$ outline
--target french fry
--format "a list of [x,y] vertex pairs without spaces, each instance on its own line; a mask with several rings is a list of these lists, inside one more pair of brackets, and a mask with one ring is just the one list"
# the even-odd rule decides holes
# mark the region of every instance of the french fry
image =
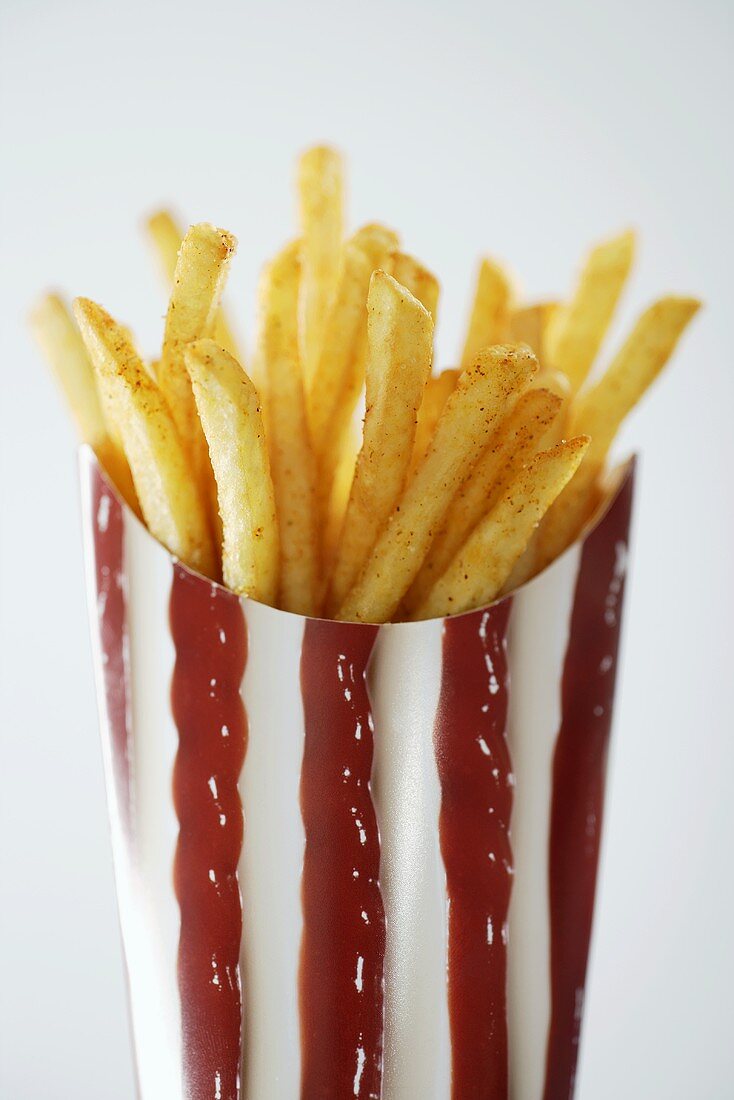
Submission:
[[254,386],[237,361],[212,340],[204,339],[189,345],[185,353],[185,363],[190,375],[197,408],[207,441],[216,483],[223,534],[222,566],[224,583],[235,592],[272,605],[277,597],[279,554],[275,500],[259,397]]
[[107,439],[108,431],[94,374],[94,369],[78,329],[61,298],[54,294],[47,294],[38,302],[30,317],[32,331],[62,391],[75,422],[81,440],[95,448]]
[[497,501],[538,449],[562,404],[556,395],[546,390],[533,387],[523,394],[496,430],[489,444],[447,509],[440,529],[406,599],[408,609],[419,606],[476,526]]
[[178,254],[184,235],[183,231],[171,212],[165,209],[160,209],[148,217],[145,224],[146,231],[167,283],[173,284]]
[[390,620],[415,577],[451,499],[483,451],[511,399],[525,388],[537,369],[537,361],[527,347],[494,346],[479,353],[476,363],[463,371],[456,388],[446,404],[429,451],[403,493],[360,576],[338,613],[338,619],[377,622]]
[[541,368],[535,378],[533,384],[535,388],[540,388],[548,390],[559,398],[562,403],[567,403],[571,395],[570,385],[565,375],[560,372]]
[[583,268],[573,298],[556,312],[549,327],[546,340],[547,362],[553,369],[562,371],[567,377],[574,393],[578,391],[588,376],[608,328],[630,271],[634,257],[635,237],[630,230],[612,239],[603,242],[592,251]]
[[[558,411],[541,439],[538,449],[543,450],[549,449],[561,441],[569,434],[567,430],[571,405],[571,391],[569,381],[563,373],[546,368],[540,370],[533,381],[534,388],[546,389],[555,395],[559,401]],[[511,591],[523,584],[536,572],[536,561],[538,556],[539,538],[543,525],[543,520],[533,533],[523,554],[514,568],[507,583],[507,590]]]
[[362,434],[353,423],[346,440],[333,475],[330,499],[326,505],[325,514],[322,551],[324,574],[324,588],[328,587],[328,580],[334,561],[354,477],[357,459],[362,443]]
[[300,230],[303,242],[301,290],[301,337],[300,352],[304,368],[306,392],[310,393],[324,340],[324,331],[328,309],[337,284],[343,229],[343,171],[341,158],[335,150],[324,146],[317,146],[307,150],[299,159],[297,187],[298,191]]
[[600,380],[577,399],[572,408],[569,431],[587,433],[591,439],[589,450],[579,471],[546,517],[539,532],[537,552],[527,567],[536,573],[557,557],[579,534],[600,500],[598,481],[609,449],[622,422],[666,364],[686,326],[701,306],[694,298],[669,296],[657,301],[641,315],[629,336]]
[[170,411],[163,396],[149,375],[122,328],[99,305],[79,297],[74,304],[74,313],[88,352],[97,373],[105,381],[145,522],[154,536],[173,554],[189,566],[210,577],[216,575],[216,559],[205,508]]
[[[600,467],[587,458],[540,522],[524,552],[515,564],[505,584],[504,592],[509,594],[539,573],[568,547],[582,530],[600,503],[598,483]],[[554,545],[559,548],[557,553],[553,552]]]
[[548,330],[559,307],[559,303],[551,301],[520,307],[512,311],[510,319],[510,338],[513,342],[529,344],[538,359],[542,371],[546,365],[546,342]]
[[512,294],[512,287],[508,276],[500,266],[489,258],[484,258],[480,267],[465,344],[461,359],[462,368],[466,368],[474,362],[478,353],[483,349],[494,344],[499,344],[507,339],[508,334]]
[[571,390],[566,376],[560,372],[541,368],[534,380],[534,387],[549,391],[557,397],[559,401],[558,410],[541,441],[538,448],[542,450],[548,449],[566,436],[571,403]]
[[394,230],[378,222],[370,222],[362,226],[354,232],[351,240],[365,252],[373,266],[373,271],[388,264],[389,257],[398,250],[400,242],[399,234]]
[[528,466],[518,472],[501,497],[485,518],[475,528],[416,611],[414,617],[420,619],[445,616],[488,605],[496,599],[542,516],[573,476],[582,460],[588,444],[587,436],[559,443],[552,449],[538,454]]
[[190,227],[179,250],[165,327],[162,353],[158,369],[158,382],[167,401],[182,441],[196,461],[198,470],[203,441],[189,376],[184,363],[185,346],[195,340],[211,336],[230,261],[236,247],[236,240],[230,233],[203,223]]
[[280,527],[280,575],[279,602],[284,609],[302,614],[316,614],[320,592],[314,458],[308,432],[303,381],[298,344],[298,303],[301,266],[299,241],[285,248],[266,269],[260,288],[261,328],[261,359],[268,381],[271,468]]
[[362,449],[359,453],[333,571],[329,603],[331,612],[338,610],[354,583],[403,489],[413,449],[417,412],[431,366],[433,337],[433,326],[430,313],[414,296],[385,272],[377,271],[372,276],[368,300],[368,362],[366,376],[366,411]]
[[437,318],[437,312],[440,289],[439,282],[435,275],[416,259],[412,256],[403,252],[397,252],[391,257],[389,272],[398,283],[406,288],[421,303],[431,316],[435,328]]
[[343,246],[338,283],[325,324],[324,338],[315,370],[309,400],[309,419],[311,434],[321,467],[326,466],[328,457],[337,453],[347,431],[364,379],[364,355],[367,320],[366,303],[372,273],[384,263],[397,244],[397,237],[392,231],[380,225],[368,225],[358,231]]
[[578,398],[573,409],[571,427],[591,435],[590,456],[596,461],[603,460],[622,422],[656,378],[669,359],[687,325],[700,307],[700,301],[689,297],[668,296],[657,301],[640,316],[629,336],[599,381]]
[[30,317],[31,327],[38,343],[57,380],[75,421],[80,439],[91,446],[122,496],[138,515],[139,507],[128,463],[122,450],[118,431],[110,420],[110,410],[105,410],[103,397],[95,377],[94,369],[77,326],[63,300],[56,294],[47,294],[37,305]]
[[[184,236],[184,232],[170,211],[163,209],[154,213],[147,219],[146,226],[147,233],[164,275],[169,285],[174,283],[178,255]],[[216,318],[214,335],[217,343],[242,363],[243,361],[239,344],[233,332],[224,307],[220,305]]]
[[324,527],[324,551],[327,562],[331,536],[340,529],[346,503],[336,481],[350,489],[358,445],[355,451],[352,441],[355,411],[364,383],[366,364],[367,297],[372,273],[388,260],[398,244],[397,234],[380,224],[369,224],[358,230],[344,246],[337,289],[327,317],[324,339],[310,395],[309,416],[312,443],[316,457],[318,506]]
[[455,610],[511,591],[556,558],[602,511],[607,456],[619,424],[660,371],[699,304],[690,298],[665,297],[644,313],[600,381],[588,382],[631,268],[636,241],[630,231],[601,243],[587,257],[570,300],[519,304],[508,272],[488,257],[479,268],[459,370],[429,374],[440,284],[430,270],[401,248],[397,233],[374,222],[343,239],[343,170],[339,154],[319,145],[303,152],[297,170],[299,236],[266,267],[260,286],[257,347],[246,375],[221,309],[221,294],[236,240],[208,224],[195,225],[184,235],[170,211],[158,211],[146,222],[149,238],[172,287],[161,356],[145,363],[130,333],[87,299],[77,300],[82,337],[59,299],[49,295],[32,319],[80,427],[129,502],[171,550],[240,593],[296,613],[372,622]]
[[436,429],[437,424],[446,402],[455,388],[460,374],[460,370],[449,368],[437,375],[430,377],[427,381],[422,400],[418,413],[413,454],[409,475],[410,476],[425,457]]

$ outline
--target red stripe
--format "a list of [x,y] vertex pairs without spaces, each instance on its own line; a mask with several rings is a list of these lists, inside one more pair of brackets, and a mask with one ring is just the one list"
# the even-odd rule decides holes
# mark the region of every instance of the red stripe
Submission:
[[90,467],[92,523],[96,593],[96,605],[103,670],[103,684],[115,787],[120,820],[129,841],[132,833],[132,797],[130,756],[131,722],[129,702],[129,669],[124,556],[124,519],[122,505],[108,486],[97,464]]
[[549,861],[551,944],[551,1021],[548,1043],[544,1100],[569,1100],[574,1091],[601,830],[606,762],[611,723],[624,586],[624,568],[633,490],[633,474],[629,475],[603,521],[584,541],[575,593],[562,684],[562,719],[554,756]]
[[177,565],[174,569],[170,605],[170,623],[176,654],[171,690],[172,709],[180,740],[174,771],[174,800],[180,827],[174,870],[175,888],[182,916],[177,967],[182,1010],[184,1074],[187,1100],[237,1100],[240,1094],[242,1002],[239,967],[242,909],[237,873],[243,833],[243,816],[237,785],[246,750],[247,724],[240,693],[247,651],[245,620],[238,598]]
[[300,793],[306,840],[302,880],[303,932],[301,949],[300,994],[302,1062],[301,1100],[343,1100],[347,1097],[379,1098],[381,1091],[383,1027],[383,978],[385,943],[385,917],[379,883],[380,840],[370,790],[373,749],[372,721],[365,676],[378,628],[311,620],[306,623],[301,660],[301,682],[305,723],[305,740]]
[[449,905],[448,942],[448,987],[452,1058],[452,1097],[456,1100],[504,1100],[508,1094],[508,1062],[506,1006],[506,967],[507,919],[512,883],[512,862],[509,828],[513,797],[511,764],[506,738],[508,691],[506,639],[511,600],[506,600],[490,610],[447,619],[444,625],[442,683],[434,737],[441,789],[440,842],[446,876]]

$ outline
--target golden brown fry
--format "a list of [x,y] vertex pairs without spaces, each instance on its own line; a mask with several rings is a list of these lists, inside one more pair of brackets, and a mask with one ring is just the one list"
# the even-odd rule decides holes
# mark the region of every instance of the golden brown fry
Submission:
[[511,592],[532,578],[563,553],[579,534],[593,515],[601,500],[598,484],[600,469],[587,455],[586,461],[582,462],[575,475],[543,518],[523,554],[516,563],[506,583],[505,592]]
[[184,236],[183,231],[170,211],[162,209],[149,216],[145,224],[147,233],[167,283],[173,284],[178,254]]
[[333,149],[322,145],[308,149],[300,158],[298,164],[298,193],[300,230],[303,242],[300,315],[301,319],[301,337],[300,352],[304,368],[306,392],[310,392],[324,340],[324,330],[329,306],[337,284],[343,229],[343,168],[340,155]]
[[222,521],[223,537],[222,566],[224,583],[231,589],[261,602],[274,604],[277,594],[279,555],[275,500],[259,397],[254,386],[237,361],[213,341],[206,339],[190,344],[185,353],[185,362],[191,378],[195,400],[207,442],[217,486],[219,512]]
[[210,577],[216,576],[216,559],[205,508],[167,404],[120,326],[97,304],[81,298],[74,302],[74,312],[88,352],[98,374],[105,380],[144,518],[152,534],[183,562]]
[[540,388],[548,390],[559,398],[562,403],[567,403],[570,396],[570,386],[565,375],[560,372],[541,368],[535,378],[533,384],[535,388]]
[[439,419],[447,400],[456,387],[460,373],[457,369],[450,368],[428,379],[418,413],[413,455],[409,475],[410,476],[425,457],[433,437]]
[[536,355],[542,371],[546,365],[546,340],[549,327],[559,307],[559,302],[544,302],[518,308],[512,311],[510,319],[510,338],[515,342],[528,344]]
[[[567,430],[572,401],[570,385],[565,375],[547,368],[539,371],[534,380],[533,387],[548,390],[559,399],[559,409],[540,441],[538,449],[547,450],[563,440],[569,434]],[[538,528],[534,531],[523,554],[515,566],[506,585],[507,591],[513,591],[537,572],[536,563],[540,541],[539,537],[543,526],[542,520]],[[577,479],[583,475],[577,471]]]
[[353,464],[356,452],[352,444],[355,410],[364,384],[366,357],[367,297],[371,275],[388,259],[398,242],[397,235],[379,224],[369,224],[358,230],[344,246],[338,286],[327,319],[323,345],[310,395],[309,405],[311,437],[317,464],[317,490],[319,511],[325,522],[324,543],[327,554],[330,533],[340,528],[345,503],[336,486],[337,477],[351,487],[350,460]]
[[418,571],[437,528],[454,494],[483,451],[511,399],[525,388],[537,369],[537,361],[527,347],[495,346],[480,353],[475,364],[464,371],[439,420],[433,442],[424,460],[407,486],[360,577],[339,611],[338,619],[383,622],[391,618]]
[[476,526],[490,510],[538,449],[561,406],[561,400],[550,391],[534,387],[523,394],[496,430],[488,446],[451,502],[435,539],[406,599],[408,609],[419,606]]
[[321,465],[326,455],[335,453],[335,436],[340,443],[348,428],[364,379],[364,351],[367,321],[366,305],[371,275],[387,258],[398,241],[393,232],[379,225],[371,225],[362,228],[344,244],[337,288],[325,323],[325,337],[315,370],[309,403],[309,420],[313,442]]
[[184,350],[191,341],[211,336],[230,261],[236,247],[236,240],[230,233],[203,223],[191,227],[182,242],[177,261],[172,292],[166,319],[162,354],[158,369],[158,382],[167,401],[182,441],[199,463],[203,442],[190,380],[184,361]]
[[94,374],[94,369],[78,329],[61,298],[54,294],[47,294],[38,303],[30,317],[32,331],[63,393],[76,424],[80,439],[95,448],[107,438],[108,432]]
[[541,368],[534,380],[534,387],[550,391],[558,398],[559,402],[558,410],[546,433],[540,442],[539,449],[544,450],[548,449],[568,435],[567,429],[571,403],[571,390],[566,376],[560,372]]
[[440,289],[439,282],[435,275],[416,259],[412,256],[403,252],[396,252],[390,259],[389,272],[398,283],[403,286],[421,303],[431,316],[435,328],[437,317],[437,312]]
[[385,226],[381,223],[371,222],[364,225],[354,232],[351,240],[365,252],[373,266],[372,271],[388,264],[388,260],[399,247],[399,236],[397,232]]
[[417,411],[431,366],[433,329],[430,313],[412,294],[382,270],[372,276],[368,301],[368,362],[366,378],[366,410],[363,444],[358,457],[332,578],[329,605],[332,612],[338,610],[354,583],[403,489],[413,448]]
[[547,362],[553,369],[562,371],[568,378],[573,392],[577,392],[587,377],[599,350],[630,271],[634,256],[635,238],[631,230],[597,246],[587,259],[572,299],[557,311],[548,330],[546,342]]
[[621,423],[666,364],[685,328],[701,305],[696,299],[670,296],[659,300],[642,314],[626,341],[600,380],[578,398],[572,408],[569,431],[587,433],[591,438],[588,453],[578,473],[546,517],[540,529],[533,561],[526,564],[530,575],[542,569],[564,551],[579,534],[600,500],[599,479],[608,451]]
[[[174,282],[178,254],[184,235],[183,230],[170,211],[161,209],[149,217],[146,223],[147,232],[167,282],[171,284]],[[243,361],[238,342],[233,332],[224,306],[220,306],[216,318],[214,335],[217,343],[242,363]]]
[[419,606],[414,617],[420,619],[445,616],[488,605],[497,598],[515,563],[520,557],[540,519],[577,470],[589,443],[586,436],[559,443],[552,450],[539,453],[528,466],[520,470],[492,509],[474,529],[442,575]]
[[336,553],[353,481],[357,459],[362,443],[362,433],[352,424],[333,476],[330,499],[325,508],[325,513],[322,554],[325,577],[324,587],[326,587]]
[[512,294],[512,287],[508,276],[500,266],[489,258],[484,258],[480,266],[469,325],[461,361],[462,368],[469,366],[475,361],[476,356],[482,349],[502,342],[508,338],[508,334]]
[[261,360],[268,380],[269,398],[268,426],[270,434],[271,467],[280,527],[280,605],[286,610],[304,614],[316,614],[319,594],[317,515],[315,496],[315,464],[308,433],[303,382],[298,345],[298,303],[300,272],[300,243],[296,242],[285,248],[266,269],[260,289],[261,326]]
[[[179,254],[184,237],[184,231],[171,212],[164,209],[153,213],[146,221],[146,230],[166,281],[169,285],[174,285]],[[207,498],[211,522],[217,548],[221,550],[223,538],[222,525],[217,502],[217,487],[206,466],[204,449],[200,434],[197,430],[196,456],[197,472],[204,478],[204,491]],[[220,345],[241,361],[221,304],[217,311],[214,326],[215,337]],[[147,364],[149,372],[156,381],[160,381],[159,376],[160,360]]]
[[622,421],[636,404],[666,364],[685,328],[700,307],[700,302],[694,298],[668,296],[657,301],[640,316],[629,336],[599,381],[577,399],[573,409],[571,427],[592,436],[589,454],[596,461],[604,458]]
[[139,514],[139,507],[129,468],[120,444],[119,435],[105,408],[93,367],[76,324],[65,304],[58,295],[48,294],[38,304],[31,314],[31,327],[44,355],[52,370],[68,404],[82,441],[90,445],[126,502]]

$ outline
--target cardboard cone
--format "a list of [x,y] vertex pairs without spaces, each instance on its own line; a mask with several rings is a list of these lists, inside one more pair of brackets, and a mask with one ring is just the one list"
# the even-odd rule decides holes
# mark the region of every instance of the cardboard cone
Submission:
[[81,468],[91,621],[116,876],[140,1095],[145,1100],[343,1100],[348,1097],[420,1100],[567,1100],[573,1092],[593,906],[633,485],[633,463],[618,472],[614,492],[584,538],[517,594],[486,609],[443,620],[374,626],[307,619],[241,599],[173,561],[118,498],[88,449],[82,450]]

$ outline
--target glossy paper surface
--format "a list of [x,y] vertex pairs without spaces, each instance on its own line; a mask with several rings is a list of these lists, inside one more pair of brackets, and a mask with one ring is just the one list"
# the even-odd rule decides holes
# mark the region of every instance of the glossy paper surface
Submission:
[[390,1100],[566,1100],[573,1092],[597,865],[633,481],[629,468],[604,514],[584,539],[510,600],[454,619],[377,627],[309,620],[239,599],[175,563],[116,498],[88,451],[81,458],[90,604],[120,914],[125,949],[140,1095],[146,1100],[323,1100],[356,1097]]

